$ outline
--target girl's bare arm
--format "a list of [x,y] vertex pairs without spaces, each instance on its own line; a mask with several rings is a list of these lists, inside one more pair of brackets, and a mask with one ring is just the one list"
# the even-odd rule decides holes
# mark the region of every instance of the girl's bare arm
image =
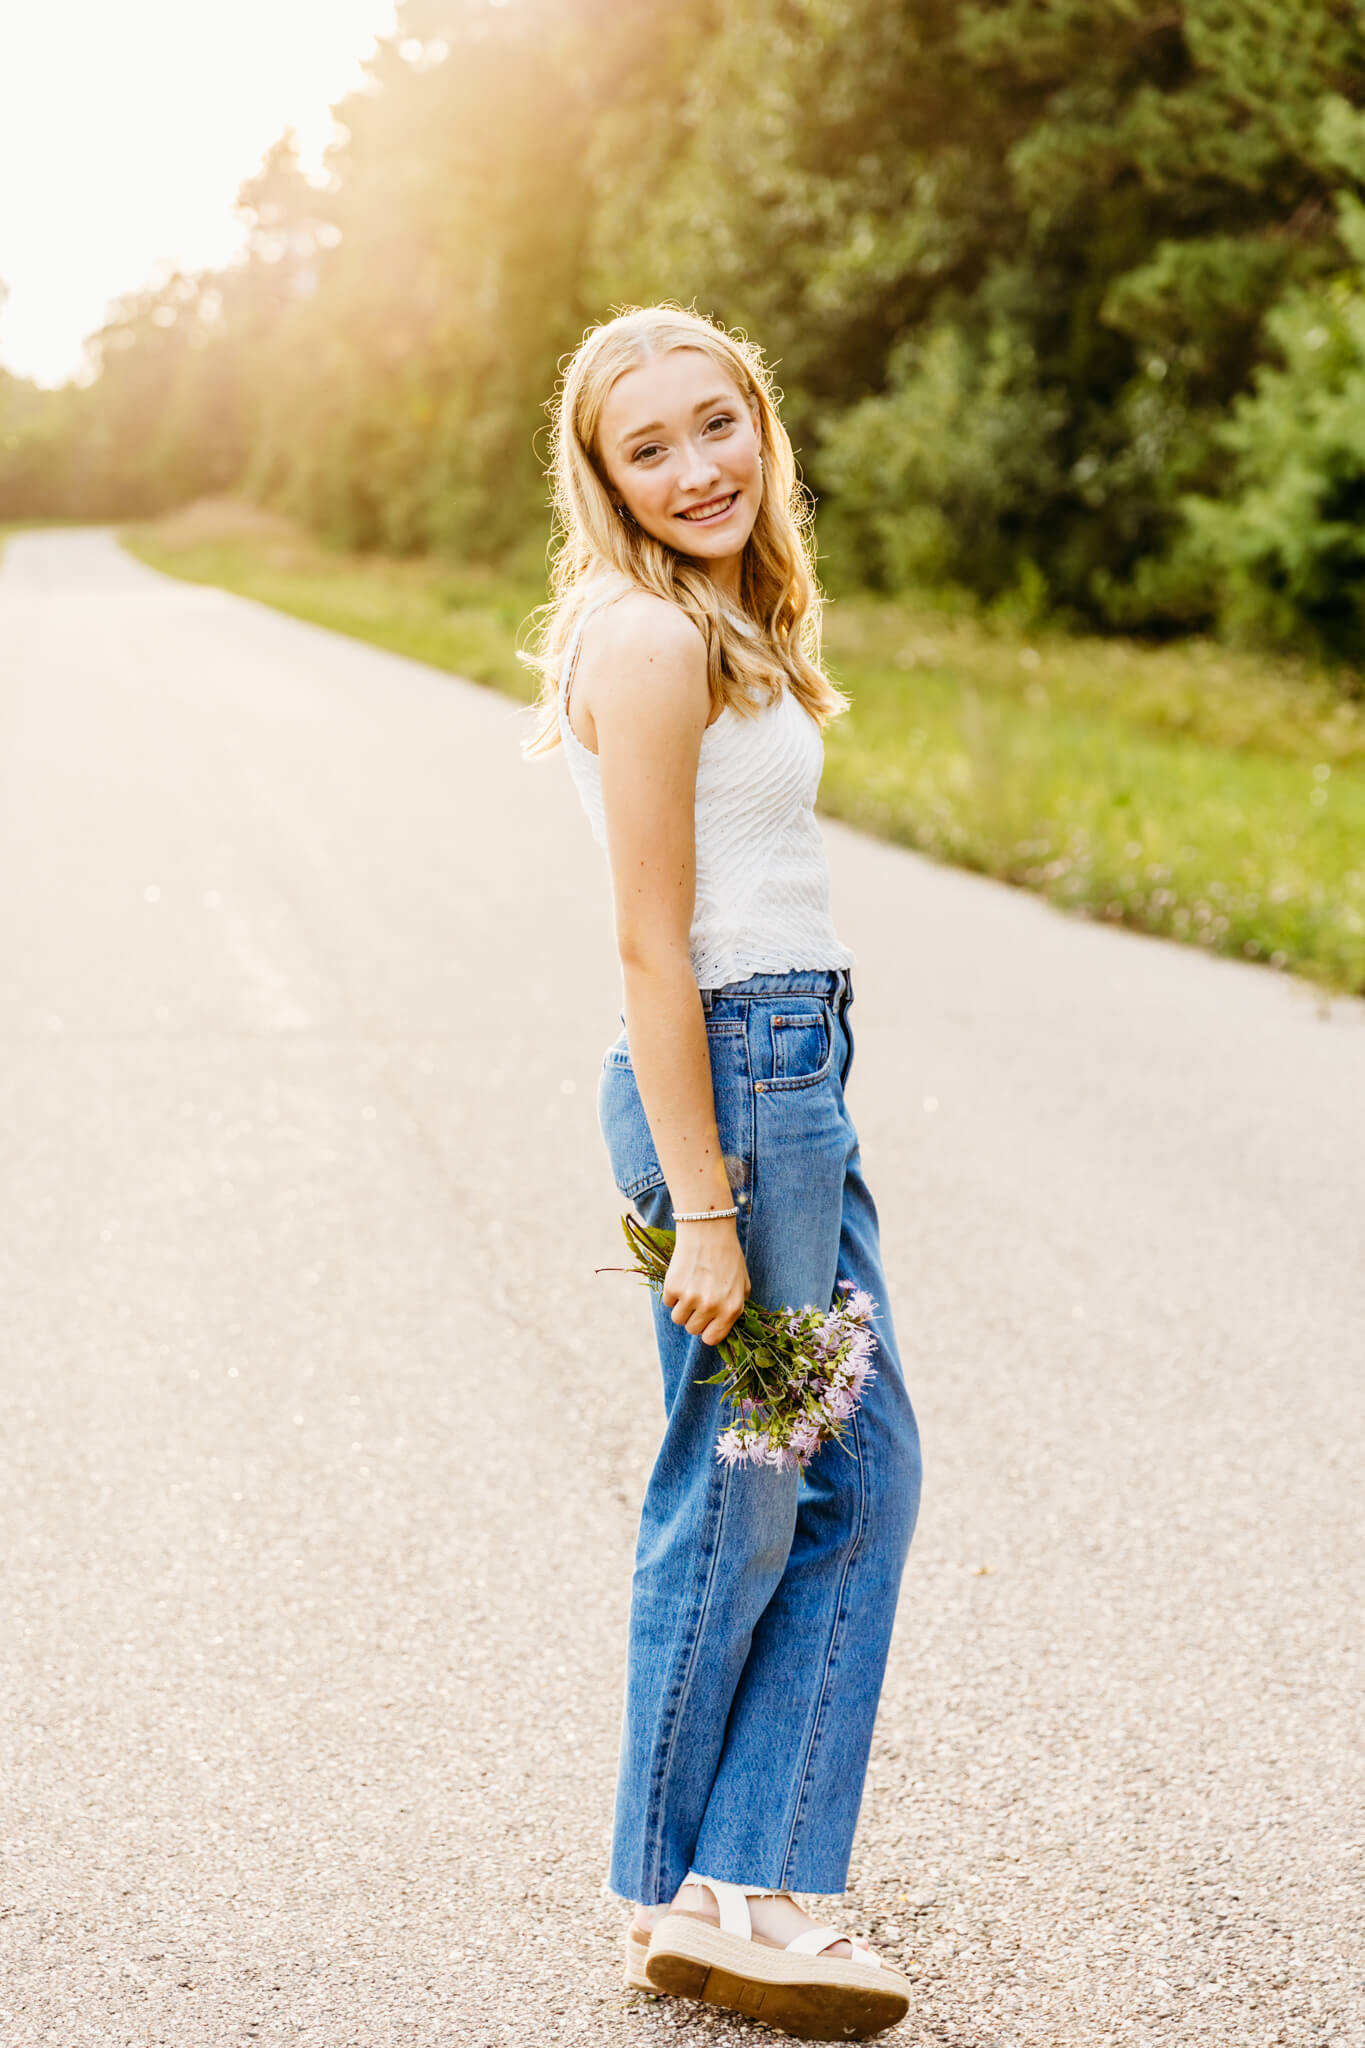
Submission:
[[[691,963],[689,942],[695,897],[694,803],[700,746],[710,709],[704,645],[690,621],[668,602],[640,592],[621,599],[593,621],[579,661],[576,695],[583,690],[596,735],[632,1067],[675,1211],[700,1211],[733,1205],[718,1134],[704,1015]],[[728,1334],[750,1290],[735,1218],[681,1224],[662,1299],[676,1322],[714,1346]]]

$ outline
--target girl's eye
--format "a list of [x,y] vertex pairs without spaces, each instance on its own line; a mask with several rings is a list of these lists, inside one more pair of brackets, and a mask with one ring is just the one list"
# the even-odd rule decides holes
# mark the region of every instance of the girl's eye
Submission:
[[650,456],[659,452],[658,444],[649,444],[636,450],[631,458],[633,462],[638,462],[643,458]]
[[711,427],[720,426],[728,426],[733,424],[733,416],[721,413],[708,422],[708,432]]

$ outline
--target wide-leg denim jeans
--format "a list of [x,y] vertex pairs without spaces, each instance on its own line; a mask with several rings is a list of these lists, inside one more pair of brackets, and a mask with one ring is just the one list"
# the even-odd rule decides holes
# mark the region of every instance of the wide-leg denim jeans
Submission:
[[[664,1386],[666,1428],[642,1508],[631,1602],[625,1703],[609,1885],[621,1897],[648,1904],[670,1900],[690,1868],[731,1882],[826,1895],[843,1891],[904,1561],[916,1520],[920,1485],[919,1437],[901,1366],[880,1254],[878,1219],[843,1094],[853,1056],[848,969],[761,974],[702,994],[717,1114],[754,1301],[769,1306],[833,1305],[837,1280],[848,1277],[875,1299],[876,1370],[843,1448],[827,1444],[804,1474],[720,1465],[713,1446],[725,1419],[720,1388],[697,1383],[719,1368],[719,1354],[677,1324],[655,1294],[651,1298]],[[672,1229],[674,1216],[623,1036],[605,1052],[597,1107],[616,1185],[647,1223]]]

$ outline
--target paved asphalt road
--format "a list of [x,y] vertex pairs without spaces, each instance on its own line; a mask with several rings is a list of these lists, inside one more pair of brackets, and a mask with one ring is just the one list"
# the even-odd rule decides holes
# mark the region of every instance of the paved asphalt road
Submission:
[[[764,2042],[760,2026],[618,1989],[619,1904],[602,1894],[631,1545],[659,1411],[646,1295],[636,1281],[592,1270],[618,1258],[617,1202],[594,1121],[597,1066],[620,1005],[604,868],[559,762],[523,763],[518,712],[497,696],[228,597],[155,577],[94,531],[13,537],[0,580],[0,1320],[3,1367],[0,2038],[4,2048],[619,2044]],[[827,825],[837,924],[858,953],[852,1092],[926,1446],[926,1480],[845,1913],[915,1975],[917,2000],[895,2048],[1256,2048],[1365,2042],[1361,1660],[1365,1011],[1259,970],[1060,917],[1032,899]]]

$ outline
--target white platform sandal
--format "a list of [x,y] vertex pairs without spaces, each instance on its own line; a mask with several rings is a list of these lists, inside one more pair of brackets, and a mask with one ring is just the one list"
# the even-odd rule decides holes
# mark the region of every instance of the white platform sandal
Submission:
[[[783,1948],[754,1935],[748,1898],[772,1895],[761,1887],[746,1887],[689,1872],[685,1883],[703,1886],[715,1896],[721,1921],[718,1927],[699,1914],[675,1907],[653,1928],[644,1970],[652,1988],[750,2015],[795,2037],[812,2040],[863,2039],[897,2023],[909,2009],[911,1985],[899,1972],[882,1963],[866,1944],[827,1925],[809,1929]],[[848,1941],[854,1953],[850,1960],[823,1953],[839,1941]]]

